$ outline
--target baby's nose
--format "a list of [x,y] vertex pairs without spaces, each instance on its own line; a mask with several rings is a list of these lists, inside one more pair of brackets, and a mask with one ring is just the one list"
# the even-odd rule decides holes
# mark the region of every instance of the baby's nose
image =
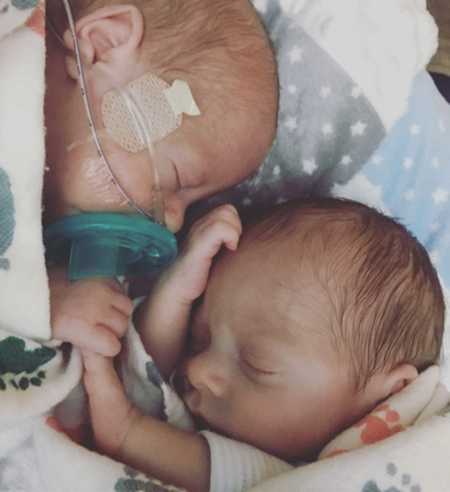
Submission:
[[187,362],[186,370],[186,374],[190,384],[201,393],[205,389],[218,398],[223,398],[228,394],[230,379],[230,373],[225,360],[217,353],[206,351],[194,357]]
[[184,222],[185,206],[175,195],[171,197],[165,197],[164,204],[164,217],[166,226],[170,231],[174,232],[178,232],[181,228]]

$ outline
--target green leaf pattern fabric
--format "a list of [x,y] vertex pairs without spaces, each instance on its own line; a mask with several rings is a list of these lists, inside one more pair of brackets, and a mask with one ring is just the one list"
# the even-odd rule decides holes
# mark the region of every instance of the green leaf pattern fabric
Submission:
[[15,211],[13,194],[12,193],[10,180],[7,173],[0,167],[0,269],[9,270],[10,266],[10,261],[4,256],[12,244],[15,227]]

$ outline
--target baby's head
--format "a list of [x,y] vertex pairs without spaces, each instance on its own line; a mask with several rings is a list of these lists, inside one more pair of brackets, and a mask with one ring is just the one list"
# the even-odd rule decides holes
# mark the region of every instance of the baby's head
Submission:
[[251,444],[285,459],[292,460],[312,458],[334,435],[360,418],[383,400],[414,379],[418,372],[437,361],[441,345],[444,321],[444,303],[437,275],[425,250],[404,227],[374,210],[355,202],[326,199],[291,203],[279,207],[264,218],[246,227],[237,252],[224,252],[214,265],[205,295],[193,315],[189,350],[179,372],[184,376],[184,399],[193,414],[209,428]]
[[[124,87],[148,73],[170,84],[177,79],[186,81],[201,112],[201,116],[184,116],[180,127],[154,144],[161,184],[165,191],[166,222],[170,229],[176,230],[182,225],[185,208],[193,202],[240,182],[255,170],[263,160],[275,135],[277,104],[276,66],[270,43],[255,11],[248,0],[132,0],[123,5],[120,1],[80,0],[73,2],[76,25],[91,103],[95,112],[101,106],[104,95],[118,87]],[[87,120],[78,85],[73,44],[67,30],[64,36],[67,51],[61,47],[55,36],[48,35],[47,89],[46,108],[48,171],[45,186],[49,219],[78,211],[120,211],[124,209],[123,200],[99,160],[87,126]],[[109,158],[123,188],[144,208],[150,208],[153,199],[148,180],[149,155],[147,150],[135,155],[120,148],[109,153]],[[56,0],[48,8],[55,27],[68,26]]]

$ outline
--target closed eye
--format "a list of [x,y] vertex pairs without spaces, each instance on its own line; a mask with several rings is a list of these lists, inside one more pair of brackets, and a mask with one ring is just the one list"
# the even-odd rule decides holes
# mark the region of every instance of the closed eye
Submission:
[[254,361],[250,361],[247,359],[243,359],[242,361],[245,366],[246,369],[249,370],[254,373],[262,375],[274,375],[278,373],[276,372],[278,371],[269,369],[258,364],[258,365],[253,362]]

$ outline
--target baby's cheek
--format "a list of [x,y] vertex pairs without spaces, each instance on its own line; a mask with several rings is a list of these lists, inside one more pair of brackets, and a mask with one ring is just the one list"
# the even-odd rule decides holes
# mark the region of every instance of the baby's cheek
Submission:
[[128,207],[123,196],[112,181],[108,171],[99,159],[88,158],[80,159],[73,155],[73,159],[59,162],[55,165],[49,164],[49,170],[45,175],[46,212],[49,218],[55,220],[78,211],[126,211]]
[[258,392],[253,392],[250,390],[238,397],[233,409],[234,418],[231,424],[234,430],[234,434],[244,441],[265,449],[270,449],[277,441],[283,424],[279,404],[275,399]]
[[108,169],[100,158],[86,158],[83,162],[80,168],[79,176],[76,177],[77,183],[74,189],[75,193],[72,199],[78,199],[86,205],[79,207],[86,211],[97,211],[114,209],[123,207],[127,209],[127,201],[115,183]]
[[211,404],[210,409],[214,422],[219,430],[231,437],[246,441],[252,438],[255,430],[254,427],[258,427],[258,432],[261,432],[261,428],[259,425],[259,417],[258,404],[256,405],[250,395],[242,393],[238,391],[234,391],[228,394],[226,398],[214,400]]
[[[113,150],[109,149],[108,160],[110,166],[113,174],[123,191],[126,199],[119,202],[121,207],[131,201],[139,208],[158,220],[163,220],[162,209],[163,197],[159,190],[159,182],[155,173],[155,169],[147,151],[141,152],[138,154],[133,154],[120,150],[115,149]],[[114,199],[116,197],[122,198],[123,194],[117,195],[118,188],[111,189],[111,187],[101,188],[106,184],[115,184],[110,180],[107,179],[111,177],[107,167],[103,166],[101,161],[96,163],[97,167],[95,174],[102,180],[96,180],[94,184],[100,188],[100,192],[104,193],[106,197],[117,203]],[[117,194],[108,194],[112,191]]]

